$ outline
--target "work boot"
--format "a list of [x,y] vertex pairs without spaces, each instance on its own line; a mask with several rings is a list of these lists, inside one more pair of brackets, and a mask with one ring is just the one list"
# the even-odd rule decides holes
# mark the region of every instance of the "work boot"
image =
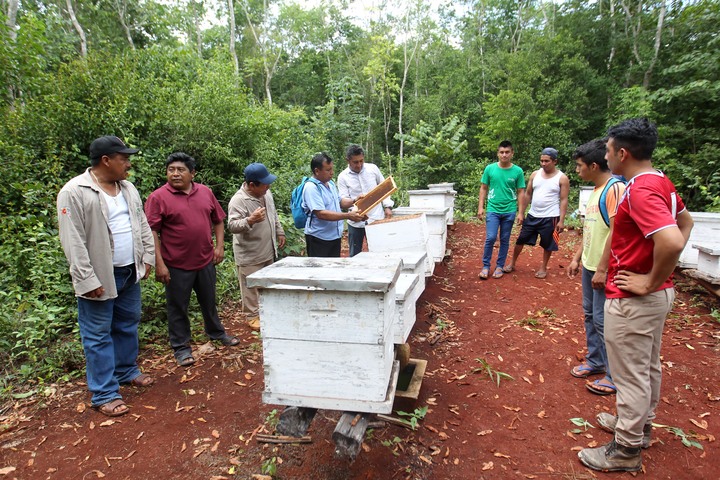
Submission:
[[588,448],[581,450],[578,454],[579,459],[583,465],[592,469],[605,472],[618,471],[625,471],[632,472],[641,470],[642,464],[641,449],[638,447],[629,447],[619,444],[613,439],[610,443],[604,446],[592,449]]
[[254,316],[249,318],[248,317],[247,323],[250,329],[255,331],[259,331],[260,329],[260,321],[258,316]]
[[[618,419],[618,417],[605,412],[602,412],[596,416],[596,419],[600,428],[608,432],[614,433]],[[651,444],[652,423],[644,425],[643,430],[643,437],[641,445],[643,449],[649,448]]]

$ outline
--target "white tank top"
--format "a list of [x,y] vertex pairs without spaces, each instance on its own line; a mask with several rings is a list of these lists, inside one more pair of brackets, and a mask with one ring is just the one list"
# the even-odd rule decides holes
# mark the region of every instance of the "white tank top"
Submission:
[[126,266],[134,263],[134,256],[132,230],[128,204],[120,190],[118,196],[111,196],[101,190],[102,193],[108,207],[109,221],[109,225],[113,238],[114,249],[113,250],[113,266]]
[[548,218],[559,217],[560,213],[560,179],[563,173],[558,169],[553,177],[547,178],[543,178],[543,170],[539,168],[533,179],[533,189],[531,205],[529,214],[537,218]]

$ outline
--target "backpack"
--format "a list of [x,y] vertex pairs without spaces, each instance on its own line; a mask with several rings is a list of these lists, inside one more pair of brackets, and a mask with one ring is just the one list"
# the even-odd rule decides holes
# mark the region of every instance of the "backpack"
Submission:
[[600,196],[598,205],[603,220],[608,227],[610,226],[610,222],[609,215],[606,202],[607,192],[612,185],[619,182],[623,182],[619,178],[611,177],[604,188]]
[[295,227],[299,229],[304,229],[306,225],[309,214],[312,215],[312,213],[307,211],[302,205],[303,199],[303,192],[305,185],[308,181],[315,183],[316,181],[311,177],[303,177],[303,178],[300,184],[294,188],[291,194],[291,200],[290,205]]

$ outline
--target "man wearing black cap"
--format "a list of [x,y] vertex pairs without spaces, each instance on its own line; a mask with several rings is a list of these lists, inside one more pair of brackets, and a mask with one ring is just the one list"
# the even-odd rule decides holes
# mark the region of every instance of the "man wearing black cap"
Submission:
[[258,292],[256,288],[247,288],[246,277],[273,263],[277,257],[278,249],[285,245],[285,235],[277,213],[270,187],[277,177],[269,172],[262,163],[252,163],[245,168],[244,173],[245,182],[232,198],[228,206],[229,211],[228,228],[233,235],[233,249],[242,298],[242,312],[248,315],[248,324],[252,330],[260,329],[259,317]]
[[[237,346],[241,340],[227,334],[218,315],[216,303],[216,265],[224,259],[224,223],[225,213],[211,190],[204,185],[193,182],[196,164],[194,158],[182,152],[177,152],[170,155],[165,162],[167,183],[153,192],[146,201],[146,213],[156,246],[156,279],[165,285],[169,336],[176,360],[180,366],[189,366],[195,362],[191,347],[191,329],[188,310],[191,295],[194,290],[201,309],[206,335],[226,346]],[[213,233],[216,241],[213,246]]]
[[564,221],[567,211],[569,188],[569,178],[557,168],[558,151],[554,148],[549,147],[542,150],[540,161],[541,168],[532,173],[528,182],[525,195],[520,200],[520,211],[524,211],[529,202],[531,208],[523,221],[521,231],[517,239],[510,265],[506,266],[504,270],[507,274],[515,269],[517,259],[522,251],[524,245],[534,246],[540,236],[540,246],[544,249],[541,269],[536,270],[535,277],[541,279],[546,278],[548,263],[553,251],[558,251],[559,234],[564,228]]
[[129,410],[119,392],[119,385],[125,383],[143,387],[151,385],[154,380],[148,375],[141,373],[137,365],[138,345],[138,326],[141,314],[141,298],[139,280],[147,278],[155,262],[155,251],[151,232],[144,214],[141,199],[135,187],[126,180],[131,164],[129,156],[138,152],[114,136],[104,136],[92,142],[89,153],[91,166],[82,174],[70,180],[58,193],[57,204],[60,240],[67,258],[78,304],[78,320],[86,361],[87,388],[92,392],[92,406],[105,415],[113,417],[126,414]]

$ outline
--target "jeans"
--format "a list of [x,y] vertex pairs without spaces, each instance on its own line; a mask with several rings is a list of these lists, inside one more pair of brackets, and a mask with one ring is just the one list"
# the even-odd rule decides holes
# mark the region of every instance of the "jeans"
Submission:
[[211,261],[207,266],[199,270],[186,270],[168,267],[170,274],[170,282],[165,287],[169,336],[170,343],[176,359],[181,359],[191,353],[191,327],[188,315],[188,310],[191,294],[194,289],[204,321],[205,332],[212,340],[220,340],[225,334],[225,330],[218,315],[216,304],[216,267]]
[[586,338],[588,353],[586,357],[587,364],[593,369],[605,369],[607,378],[612,380],[608,363],[605,343],[604,326],[604,307],[606,298],[604,288],[598,289],[593,289],[591,281],[595,273],[583,267],[582,270],[582,305],[584,314]]
[[93,395],[91,401],[94,406],[103,404],[121,397],[119,393],[119,384],[129,382],[141,374],[137,364],[138,348],[138,327],[141,315],[141,300],[140,285],[137,281],[135,265],[122,267],[114,267],[114,275],[118,293],[116,298],[103,301],[90,300],[78,296],[78,320],[86,362],[86,373],[88,388]]
[[504,268],[509,248],[510,238],[516,214],[515,212],[509,213],[497,213],[488,211],[486,214],[486,237],[483,258],[483,267],[489,268],[491,263],[493,248],[498,236],[498,230],[500,234],[500,245],[496,265],[499,268]]
[[361,228],[355,227],[348,225],[348,234],[349,252],[349,256],[352,257],[362,252],[363,246],[363,242],[366,235],[365,228]]

